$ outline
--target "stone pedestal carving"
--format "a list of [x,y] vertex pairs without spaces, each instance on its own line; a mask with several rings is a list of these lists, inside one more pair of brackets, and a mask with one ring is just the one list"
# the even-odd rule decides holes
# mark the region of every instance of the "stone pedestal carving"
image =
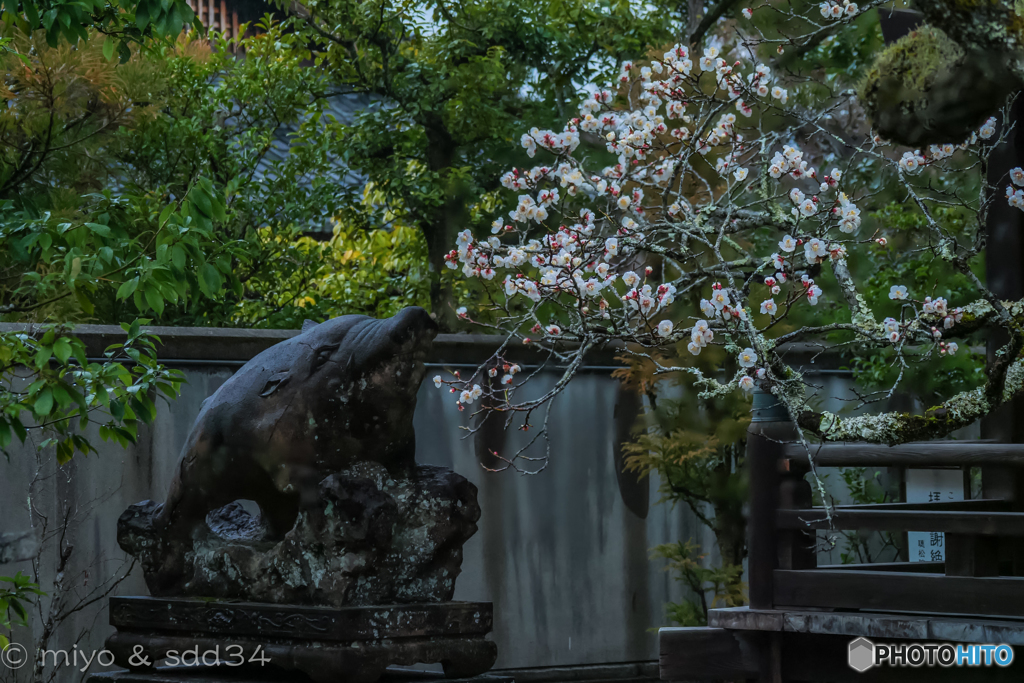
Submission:
[[388,666],[440,662],[447,677],[458,678],[480,675],[492,667],[497,655],[495,644],[484,637],[492,628],[492,609],[489,603],[448,602],[370,607],[337,608],[138,597],[111,598],[110,621],[118,630],[106,643],[118,665],[138,672],[150,670],[159,662],[180,665],[219,665],[220,672],[269,674],[274,670],[302,672],[318,683],[371,683],[379,678]]

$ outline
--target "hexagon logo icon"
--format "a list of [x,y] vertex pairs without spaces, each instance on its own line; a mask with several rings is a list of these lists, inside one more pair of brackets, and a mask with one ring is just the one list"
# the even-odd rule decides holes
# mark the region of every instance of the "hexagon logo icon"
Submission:
[[873,643],[865,638],[861,637],[854,640],[849,643],[848,652],[848,662],[850,667],[858,672],[863,672],[874,666],[874,659],[875,647]]

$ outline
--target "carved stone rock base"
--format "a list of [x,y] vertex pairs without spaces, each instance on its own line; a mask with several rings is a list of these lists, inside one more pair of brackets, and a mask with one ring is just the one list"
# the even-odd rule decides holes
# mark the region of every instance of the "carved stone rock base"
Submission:
[[458,602],[340,608],[139,597],[114,597],[110,603],[110,622],[118,630],[105,643],[118,665],[134,671],[151,670],[158,664],[217,666],[218,671],[237,672],[301,671],[318,683],[375,683],[389,666],[440,662],[448,679],[479,676],[493,666],[497,655],[496,645],[485,638],[492,628],[492,604]]

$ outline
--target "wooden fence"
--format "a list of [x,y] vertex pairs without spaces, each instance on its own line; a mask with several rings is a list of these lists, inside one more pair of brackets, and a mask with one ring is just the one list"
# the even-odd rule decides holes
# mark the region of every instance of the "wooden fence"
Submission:
[[188,0],[189,5],[200,19],[205,28],[219,31],[229,38],[233,39],[239,36],[239,16],[237,10],[233,9],[229,10],[226,0]]
[[[1024,499],[1020,485],[1024,466],[1024,445],[952,441],[908,444],[892,447],[864,444],[826,444],[808,449],[793,440],[793,425],[770,414],[755,417],[747,442],[750,467],[749,579],[751,608],[760,609],[789,607],[910,611],[999,616],[1024,616]],[[831,511],[811,505],[811,486],[806,480],[810,455],[818,467],[852,467],[887,468],[930,467],[982,468],[983,497],[970,500],[834,506]],[[898,562],[879,564],[816,566],[816,530],[846,531],[939,532],[945,533],[945,562]]]
[[[856,443],[800,445],[793,425],[769,394],[757,396],[746,448],[749,483],[748,557],[749,607],[709,610],[709,627],[661,629],[662,680],[756,679],[762,681],[976,680],[963,670],[872,670],[863,675],[848,667],[845,647],[857,636],[899,640],[940,638],[947,642],[980,643],[1005,642],[1024,646],[1024,445],[955,440],[890,446]],[[817,467],[864,467],[899,471],[908,468],[958,468],[968,483],[972,468],[981,468],[981,496],[960,501],[913,502],[815,507],[808,476],[811,458]],[[946,535],[944,561],[870,563],[817,566],[817,549],[827,535],[845,531],[940,532]],[[1019,662],[1012,670],[988,670],[980,680],[1024,680]]]

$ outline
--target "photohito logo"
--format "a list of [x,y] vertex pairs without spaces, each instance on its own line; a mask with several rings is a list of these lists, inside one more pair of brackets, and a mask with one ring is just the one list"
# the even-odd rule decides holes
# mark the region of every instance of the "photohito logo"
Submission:
[[1007,667],[1013,662],[1014,654],[1012,647],[1005,644],[972,644],[898,643],[876,644],[866,638],[860,637],[850,642],[848,648],[848,665],[856,671],[863,672],[875,666],[940,666],[944,667],[957,666],[992,666]]
[[858,638],[849,644],[848,657],[848,662],[850,667],[859,672],[863,672],[870,668],[874,665],[875,647],[873,643],[865,638]]

